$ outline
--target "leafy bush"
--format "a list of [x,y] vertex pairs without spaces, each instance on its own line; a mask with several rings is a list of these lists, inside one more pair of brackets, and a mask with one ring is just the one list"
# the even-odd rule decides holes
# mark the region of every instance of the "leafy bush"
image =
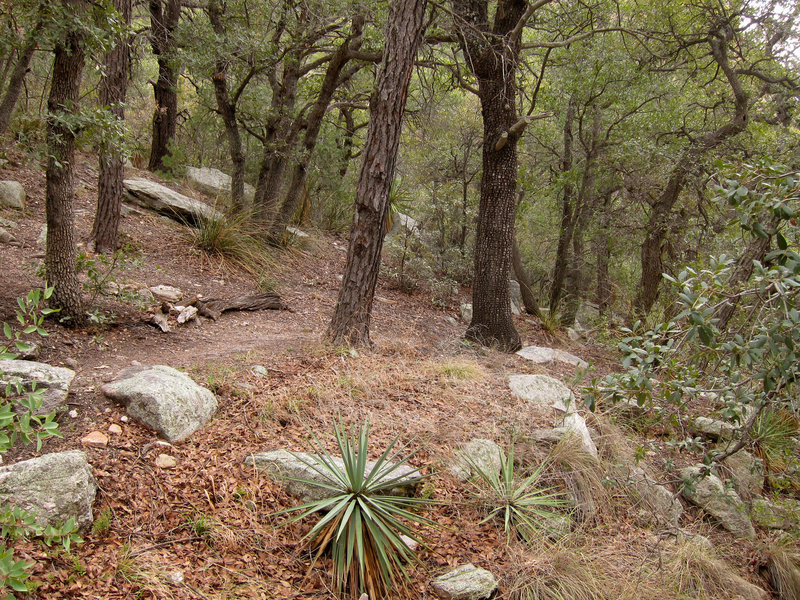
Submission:
[[363,425],[356,436],[354,430],[348,434],[338,422],[335,428],[336,443],[343,462],[342,469],[314,435],[315,453],[311,462],[296,456],[331,483],[327,484],[304,480],[308,484],[323,488],[333,495],[280,512],[301,512],[288,522],[294,522],[316,513],[325,513],[305,537],[310,546],[317,547],[314,563],[329,549],[333,562],[332,575],[334,586],[339,592],[348,592],[355,595],[365,592],[372,598],[383,597],[389,589],[403,584],[400,575],[407,576],[404,563],[417,559],[402,536],[420,542],[418,534],[411,528],[411,524],[432,524],[429,520],[410,511],[409,507],[430,504],[430,500],[387,495],[402,480],[410,476],[419,477],[418,473],[400,474],[398,468],[407,463],[414,453],[400,458],[399,453],[391,454],[398,440],[392,441],[371,469],[367,469],[369,426]]
[[739,427],[744,437],[737,447],[744,446],[761,411],[784,408],[789,411],[797,411],[797,383],[800,373],[797,349],[800,338],[800,255],[794,249],[797,243],[794,219],[800,205],[800,176],[784,167],[764,162],[747,168],[733,177],[722,179],[717,187],[720,200],[736,210],[742,230],[749,236],[751,249],[759,239],[771,238],[778,247],[754,260],[746,252],[737,260],[730,256],[712,257],[704,267],[687,267],[676,277],[665,276],[677,297],[675,316],[649,329],[637,324],[620,343],[625,371],[594,382],[590,394],[592,401],[632,398],[641,406],[659,400],[674,405],[677,418],[694,413],[692,402],[699,399],[712,402],[719,417]]
[[[81,542],[74,519],[70,519],[60,527],[50,525],[43,527],[36,524],[34,515],[15,506],[0,507],[0,593],[10,589],[17,592],[28,592],[35,588],[35,582],[30,581],[30,571],[35,563],[15,559],[13,549],[6,547],[6,541],[26,537],[40,537],[45,545],[59,544],[68,553],[73,544]],[[44,416],[36,415],[42,404],[42,390],[24,388],[23,382],[10,382],[0,388],[0,454],[5,453],[18,442],[26,444],[35,442],[37,451],[41,449],[43,440],[53,436],[60,437],[54,412]],[[16,357],[15,351],[28,351],[31,345],[23,339],[25,335],[36,334],[42,336],[49,335],[42,327],[45,316],[56,311],[42,307],[54,289],[45,285],[45,288],[29,292],[26,297],[16,299],[19,307],[16,316],[21,330],[17,331],[8,323],[3,323],[3,332],[10,345],[0,345],[0,359],[12,359]],[[13,593],[9,592],[3,596],[3,600],[14,599]]]

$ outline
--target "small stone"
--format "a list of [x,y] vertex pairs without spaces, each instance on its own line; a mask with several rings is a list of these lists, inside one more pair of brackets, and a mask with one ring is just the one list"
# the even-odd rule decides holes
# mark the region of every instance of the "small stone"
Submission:
[[64,360],[64,363],[66,366],[74,371],[78,369],[79,367],[77,360],[71,357],[69,357]]
[[250,370],[253,375],[260,378],[268,377],[268,372],[267,368],[261,365],[254,365]]
[[178,302],[183,296],[183,292],[179,289],[175,287],[166,285],[156,285],[149,288],[149,290],[157,300],[174,303]]
[[184,575],[182,571],[178,570],[174,570],[167,572],[166,577],[167,581],[173,585],[181,585],[184,581]]
[[0,226],[0,243],[11,243],[16,241],[15,236]]
[[127,416],[128,415],[124,415],[120,417],[120,421],[123,423],[128,423],[129,419]]
[[73,409],[68,412],[68,416],[73,419],[77,418],[78,416],[78,411],[74,409]]
[[419,545],[419,542],[407,536],[401,534],[400,539],[406,546],[410,551],[414,552]]
[[160,468],[165,469],[171,469],[177,467],[177,460],[172,456],[167,454],[159,454],[155,460],[155,465]]
[[461,320],[465,323],[470,323],[472,319],[473,312],[473,308],[471,303],[465,303],[460,306],[460,312]]
[[105,447],[108,445],[109,439],[105,434],[99,431],[93,431],[81,439],[81,444],[94,447]]
[[434,592],[441,598],[448,600],[479,600],[490,597],[498,585],[493,574],[486,570],[478,568],[471,564],[466,564],[434,579],[431,583]]
[[111,424],[108,429],[108,433],[116,435],[122,434],[123,431],[121,427],[117,424]]

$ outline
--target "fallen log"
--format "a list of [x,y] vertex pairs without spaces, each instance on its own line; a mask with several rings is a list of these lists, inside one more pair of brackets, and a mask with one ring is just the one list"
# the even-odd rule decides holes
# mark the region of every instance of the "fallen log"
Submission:
[[214,298],[195,298],[188,304],[196,307],[199,315],[216,320],[220,317],[223,312],[238,310],[239,311],[278,310],[290,310],[288,306],[282,302],[280,296],[274,292],[265,292],[257,294],[248,294],[229,300]]

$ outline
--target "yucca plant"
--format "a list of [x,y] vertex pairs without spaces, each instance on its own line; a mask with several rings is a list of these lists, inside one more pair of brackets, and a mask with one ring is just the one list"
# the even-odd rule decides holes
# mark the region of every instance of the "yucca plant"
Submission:
[[375,599],[385,596],[389,589],[404,585],[408,577],[404,564],[417,559],[402,536],[420,543],[420,536],[410,527],[414,524],[435,525],[431,521],[410,511],[409,507],[430,504],[430,500],[388,494],[408,477],[423,479],[418,470],[398,472],[399,467],[408,463],[414,453],[401,457],[402,448],[393,454],[398,438],[394,439],[371,467],[367,466],[369,427],[365,424],[356,432],[347,433],[343,425],[336,423],[335,436],[342,460],[339,464],[312,433],[315,453],[310,460],[304,456],[295,456],[323,477],[328,483],[296,479],[310,485],[324,488],[331,496],[285,510],[280,513],[301,511],[288,522],[294,522],[316,513],[324,514],[305,537],[309,545],[317,550],[308,573],[328,549],[332,559],[332,575],[334,586],[340,593],[349,593],[354,596],[364,593]]
[[552,487],[540,487],[548,462],[541,462],[528,477],[521,478],[515,473],[514,450],[512,445],[506,456],[501,458],[501,465],[499,472],[493,469],[486,470],[475,462],[466,457],[467,462],[477,478],[472,494],[490,513],[481,522],[497,519],[502,521],[508,540],[515,533],[528,543],[540,536],[538,532],[547,530],[547,524],[563,518],[560,514],[554,510],[567,504],[562,493],[554,491]]

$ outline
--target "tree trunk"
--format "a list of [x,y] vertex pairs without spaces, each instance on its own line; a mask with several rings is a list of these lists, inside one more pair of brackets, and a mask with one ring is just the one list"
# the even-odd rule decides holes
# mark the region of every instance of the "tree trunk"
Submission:
[[562,194],[562,212],[560,229],[550,291],[549,302],[550,314],[555,315],[563,290],[564,282],[567,272],[569,249],[574,227],[574,199],[575,191],[574,186],[570,180],[569,172],[572,168],[572,146],[573,142],[572,123],[574,116],[574,99],[570,98],[566,113],[563,134],[563,153],[561,165],[562,175],[565,179]]
[[728,31],[724,27],[720,30],[712,31],[708,40],[713,58],[726,78],[733,92],[735,112],[730,121],[717,129],[694,140],[684,151],[679,161],[673,169],[666,187],[653,205],[646,227],[646,234],[640,250],[641,272],[639,291],[634,301],[634,311],[637,316],[642,317],[650,312],[657,298],[663,271],[663,255],[671,212],[679,197],[689,177],[691,171],[707,152],[744,130],[748,119],[748,97],[743,88],[736,72],[730,65],[728,55]]
[[505,0],[497,3],[493,26],[489,26],[488,1],[453,0],[454,14],[457,18],[459,41],[470,68],[478,82],[478,93],[481,104],[483,123],[482,175],[475,250],[475,272],[473,288],[473,318],[465,334],[468,339],[506,351],[515,351],[521,347],[520,337],[514,327],[510,308],[509,275],[511,266],[516,200],[517,166],[517,143],[524,127],[516,127],[519,121],[516,109],[516,72],[521,44],[521,33],[528,5],[525,0]]
[[[123,190],[122,186],[124,161],[120,150],[115,148],[101,148],[99,154],[99,170],[97,207],[91,235],[97,252],[112,252],[117,249],[121,202]],[[119,121],[125,121],[124,107],[130,70],[130,34],[126,31],[105,57],[104,74],[100,82],[99,97],[100,104],[108,107]],[[131,26],[132,0],[114,0],[114,8],[121,15],[126,27]]]
[[[76,251],[74,225],[73,200],[74,193],[73,182],[75,139],[73,131],[65,122],[76,112],[85,57],[82,32],[71,30],[55,44],[53,70],[48,102],[47,141],[49,155],[46,173],[46,212],[47,232],[45,261],[48,281],[54,288],[50,303],[61,310],[60,316],[68,326],[81,326],[85,324],[85,316],[76,269]],[[82,3],[64,0],[63,4],[66,10],[73,12],[82,7]]]
[[537,300],[532,291],[530,278],[525,270],[515,235],[512,251],[512,264],[515,277],[519,284],[523,303],[526,313],[530,314],[541,320],[541,314]]
[[342,152],[340,160],[339,174],[340,178],[344,178],[348,172],[353,150],[353,141],[356,129],[353,114],[353,108],[349,106],[340,109],[342,118],[345,122],[344,135],[340,145]]
[[372,305],[377,281],[386,222],[390,206],[389,199],[396,161],[407,94],[417,49],[423,33],[426,0],[395,0],[391,6],[386,28],[384,56],[376,78],[376,88],[370,100],[370,120],[356,195],[355,215],[351,230],[347,261],[335,311],[326,336],[335,344],[364,345],[369,344],[369,329]]
[[[219,56],[215,62],[215,72],[212,77],[218,111],[223,121],[232,164],[231,183],[231,208],[233,212],[241,212],[245,207],[244,193],[246,160],[237,119],[237,101],[231,97],[228,87],[227,80],[228,64],[224,57]],[[217,36],[222,37],[226,34],[222,19],[222,8],[217,0],[213,0],[208,4],[207,11],[213,30]]]
[[39,20],[29,34],[24,46],[21,50],[10,77],[0,108],[0,135],[3,135],[7,130],[11,120],[12,115],[20,94],[27,71],[38,44],[39,36],[43,26],[43,21]]
[[599,315],[604,317],[611,303],[611,287],[609,275],[609,267],[611,255],[611,239],[609,233],[611,229],[611,217],[610,212],[614,197],[610,194],[604,198],[600,217],[600,225],[594,241],[596,261],[596,299]]
[[175,49],[174,31],[178,24],[181,10],[181,0],[149,0],[149,5],[151,24],[151,46],[158,63],[158,76],[154,86],[155,106],[152,123],[152,135],[151,152],[148,167],[150,171],[163,171],[168,170],[165,166],[163,160],[169,153],[171,144],[175,136],[177,124],[177,74],[173,65]]
[[364,20],[364,16],[356,15],[353,19],[350,35],[342,43],[329,62],[318,96],[307,119],[305,133],[300,154],[296,159],[287,193],[279,211],[270,228],[270,238],[280,240],[286,227],[297,210],[300,198],[306,179],[308,166],[312,157],[325,114],[335,91],[343,82],[351,77],[356,72],[352,70],[340,78],[343,69],[349,60],[351,50],[356,50],[360,46]]

